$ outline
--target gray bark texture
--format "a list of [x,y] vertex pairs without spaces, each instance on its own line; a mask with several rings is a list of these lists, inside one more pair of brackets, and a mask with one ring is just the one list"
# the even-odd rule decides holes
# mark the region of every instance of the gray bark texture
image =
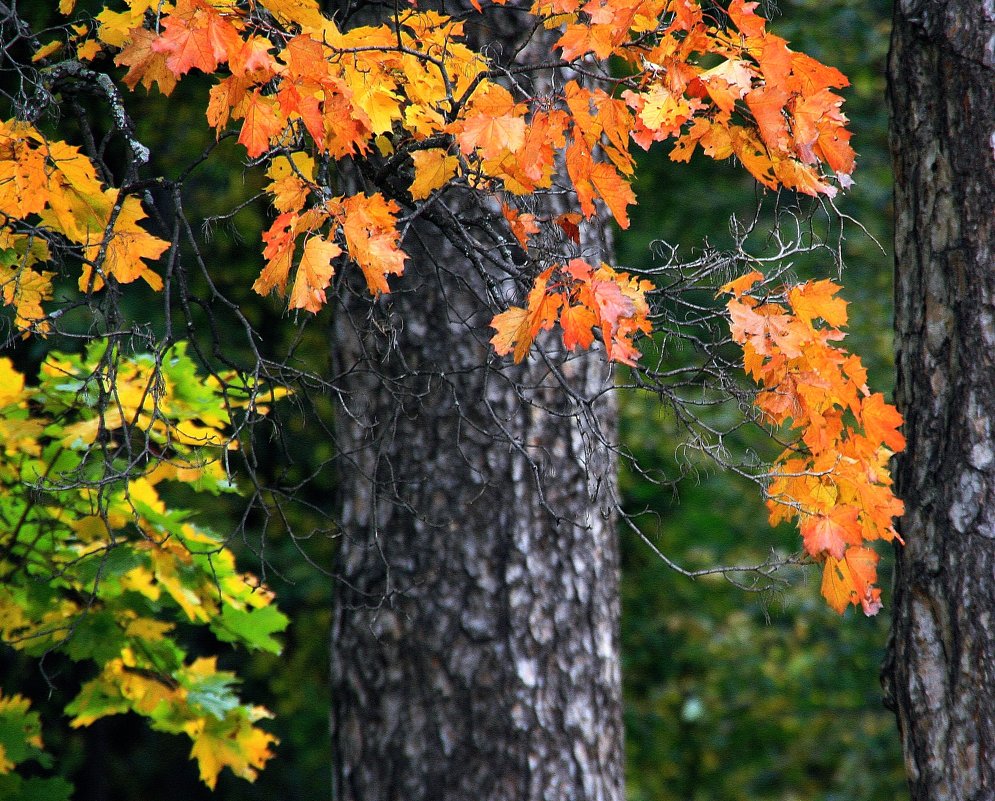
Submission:
[[906,419],[907,451],[898,457],[896,484],[907,508],[900,530],[907,544],[898,550],[892,643],[884,672],[886,694],[897,712],[913,801],[981,801],[995,798],[995,407],[995,4],[990,0],[898,0],[889,69],[893,156],[896,173],[896,340],[898,371],[897,402]]
[[[341,403],[337,418],[339,446],[349,465],[340,471],[340,551],[331,650],[335,799],[342,801],[617,801],[623,798],[621,697],[618,646],[618,553],[613,513],[615,409],[603,353],[568,358],[552,343],[518,367],[496,357],[489,343],[495,295],[520,303],[527,280],[544,261],[540,253],[530,262],[490,228],[494,209],[467,193],[452,192],[423,212],[403,243],[411,257],[404,277],[370,311],[368,300],[343,298],[336,331],[336,371]],[[519,48],[529,32],[504,14],[478,32],[489,52],[548,62],[550,46]],[[592,262],[606,255],[606,235],[594,225],[586,233],[580,249]],[[534,202],[539,216],[566,210],[562,194]],[[483,253],[503,253],[509,271],[481,259]],[[560,236],[549,248],[568,246]]]

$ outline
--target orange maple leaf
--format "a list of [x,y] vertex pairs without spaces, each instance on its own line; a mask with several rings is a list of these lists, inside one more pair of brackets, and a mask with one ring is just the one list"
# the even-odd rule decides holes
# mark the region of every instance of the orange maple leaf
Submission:
[[605,203],[622,229],[628,229],[630,222],[627,213],[627,206],[635,204],[636,198],[629,183],[616,170],[613,166],[602,162],[592,165],[589,180]]
[[158,38],[154,32],[139,27],[131,31],[129,43],[114,57],[117,65],[130,67],[122,79],[132,91],[139,82],[148,90],[155,83],[163,95],[168,96],[174,90],[177,80],[175,75],[166,65],[166,54],[153,49],[153,44]]
[[564,346],[568,349],[573,349],[577,347],[584,349],[588,348],[594,341],[594,327],[598,324],[598,319],[592,310],[583,304],[565,306],[560,315],[560,324],[563,330],[563,338]]
[[529,237],[539,232],[540,228],[537,222],[534,214],[527,213],[523,214],[512,208],[503,202],[501,206],[502,215],[506,220],[512,233],[523,248],[527,248]]
[[565,30],[555,46],[561,48],[563,60],[572,61],[592,52],[600,59],[604,59],[611,55],[614,49],[610,27],[586,22],[566,25]]
[[236,28],[212,6],[202,0],[179,0],[173,12],[163,17],[162,24],[163,33],[150,45],[153,51],[166,54],[166,66],[177,78],[194,68],[208,74],[215,72],[220,64],[228,60],[230,55],[237,54],[243,43]]
[[554,268],[550,267],[537,276],[528,296],[527,308],[513,306],[493,319],[490,326],[498,332],[490,340],[498,355],[505,355],[514,350],[514,363],[520,363],[528,353],[535,338],[541,330],[549,330],[556,320],[558,311],[563,302],[563,294],[548,291],[547,287]]
[[488,83],[475,94],[463,118],[453,126],[461,152],[466,155],[476,150],[486,159],[495,159],[505,153],[513,153],[519,150],[525,142],[526,126],[524,117],[525,109],[521,104],[516,104],[509,91],[498,84]]
[[847,545],[853,545],[862,543],[861,531],[858,522],[858,508],[846,506],[834,506],[828,513],[809,516],[802,520],[800,527],[805,548],[810,555],[818,557],[829,554],[838,559],[843,558]]
[[898,452],[904,449],[906,442],[904,437],[897,429],[903,424],[903,418],[896,408],[885,401],[882,393],[875,393],[862,400],[860,418],[865,434],[871,442],[882,442],[894,452]]
[[277,104],[273,98],[262,95],[257,89],[246,96],[240,115],[245,118],[238,141],[245,146],[249,157],[256,158],[269,149],[270,141],[283,130],[287,120],[279,113]]
[[730,281],[720,287],[717,294],[731,294],[737,299],[764,278],[763,274],[756,269],[746,274]]
[[338,245],[319,236],[313,236],[305,242],[295,281],[288,304],[290,309],[301,308],[316,314],[326,302],[325,290],[334,274],[333,260],[343,252]]
[[286,212],[277,216],[268,230],[261,235],[265,246],[263,255],[268,262],[251,288],[260,295],[265,295],[275,289],[281,294],[284,293],[290,270],[295,246],[295,224],[300,216],[293,212]]
[[789,302],[796,316],[810,326],[815,318],[821,318],[831,326],[837,327],[846,325],[847,321],[846,301],[836,296],[842,287],[828,280],[819,280],[792,287],[789,292]]
[[330,202],[330,208],[338,208],[334,212],[339,218],[345,238],[350,258],[357,263],[363,272],[372,294],[390,293],[387,276],[402,274],[407,256],[398,244],[400,234],[397,230],[395,214],[400,210],[395,201],[387,201],[378,193],[370,196],[361,194]]
[[[842,326],[846,321],[846,303],[836,296],[840,287],[826,280],[788,288],[789,309],[742,294],[763,278],[755,272],[726,284],[721,290],[734,296],[727,304],[733,338],[743,346],[746,371],[763,387],[754,402],[775,425],[790,421],[802,433],[799,441],[777,460],[768,491],[771,524],[797,518],[806,551],[815,558],[826,560],[821,591],[831,606],[841,613],[850,604],[860,604],[868,616],[880,610],[880,590],[873,587],[877,557],[863,542],[897,538],[891,519],[903,512],[902,502],[893,495],[887,464],[888,457],[906,444],[898,429],[903,418],[879,393],[870,394],[866,386],[866,372],[859,358],[847,354],[832,343],[843,337],[838,328],[817,326],[820,317],[828,326]],[[846,411],[852,412],[863,433],[843,418]]]

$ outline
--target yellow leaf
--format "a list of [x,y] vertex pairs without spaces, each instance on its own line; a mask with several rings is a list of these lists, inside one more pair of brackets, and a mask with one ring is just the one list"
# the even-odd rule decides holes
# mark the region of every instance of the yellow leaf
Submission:
[[315,173],[315,161],[308,153],[301,151],[294,151],[289,157],[281,155],[274,158],[266,172],[267,176],[274,182],[290,176],[297,176],[307,180],[313,180]]
[[416,200],[427,198],[433,191],[442,187],[455,176],[458,163],[456,156],[447,155],[445,150],[441,148],[432,148],[425,150],[418,150],[411,154],[415,169],[415,176],[410,188],[411,197]]
[[282,22],[299,25],[305,31],[319,32],[325,30],[334,31],[334,26],[331,20],[324,17],[316,0],[266,0],[265,5],[267,10],[275,16]]
[[307,153],[298,151],[291,154],[290,158],[281,155],[275,158],[266,173],[272,182],[266,186],[266,191],[273,195],[273,205],[280,212],[296,211],[302,208],[310,191],[309,181],[313,181],[315,168],[314,161]]
[[96,16],[96,20],[99,24],[97,35],[100,41],[115,48],[122,48],[131,38],[133,29],[141,25],[144,14],[144,9],[133,7],[131,9],[119,12],[110,10],[105,8]]
[[0,265],[0,298],[5,305],[13,306],[15,310],[14,327],[25,331],[25,337],[31,328],[43,334],[51,328],[41,303],[52,298],[52,279],[55,274],[51,272],[36,272],[26,267],[19,268],[10,268]]
[[36,63],[58,51],[63,47],[63,42],[56,40],[54,40],[39,48],[33,55],[31,59],[33,63]]
[[[111,276],[121,283],[130,283],[140,278],[146,281],[151,288],[157,291],[163,288],[162,278],[142,260],[157,259],[169,247],[169,243],[154,236],[137,224],[146,217],[139,200],[131,195],[124,200],[115,222],[110,238],[103,250],[102,276]],[[90,286],[92,268],[89,264],[84,267],[79,283],[80,291],[86,291]],[[85,248],[86,257],[94,262],[100,255],[102,246],[99,241]],[[92,289],[97,290],[103,286],[103,278],[99,275],[93,279]],[[110,188],[107,192],[108,203],[117,198],[117,191]]]
[[91,445],[97,438],[101,430],[112,431],[122,426],[122,419],[120,410],[116,408],[109,408],[103,417],[97,417],[65,426],[62,430],[61,443],[68,448],[82,450]]
[[[238,776],[251,782],[255,780],[258,772],[273,755],[271,747],[279,742],[274,735],[253,726],[246,720],[236,720],[232,731],[230,719],[219,721],[203,718],[186,725],[186,729],[193,742],[190,757],[197,760],[201,779],[211,790],[215,788],[218,774],[226,766]],[[258,717],[268,716],[266,710],[256,709]]]
[[849,567],[845,560],[835,558],[831,556],[827,556],[821,588],[821,592],[828,603],[837,613],[842,614],[851,602],[851,594],[856,595],[855,589]]
[[83,61],[92,61],[101,51],[101,44],[95,40],[91,39],[85,42],[77,48],[76,56]]
[[383,134],[388,132],[392,129],[394,121],[402,119],[403,115],[401,109],[401,97],[382,84],[372,82],[368,77],[362,76],[350,81],[350,85],[354,92],[353,100],[359,110],[365,113],[369,120],[370,131],[374,134]]
[[[38,440],[42,435],[47,421],[39,419],[18,419],[0,419],[0,440],[4,453],[9,457],[17,457],[25,454],[37,457],[41,450]],[[12,465],[17,464],[17,461],[8,461]]]
[[[126,636],[153,642],[164,640],[167,633],[173,629],[173,624],[166,622],[148,618],[137,618],[127,624],[125,631]],[[136,589],[135,583],[125,584],[126,577],[141,568],[137,568],[122,578],[122,587],[128,589]],[[145,595],[154,601],[158,599],[158,593],[152,594],[142,591]]]
[[668,133],[676,132],[691,115],[692,111],[691,107],[685,98],[674,94],[661,84],[655,84],[644,96],[644,103],[638,115],[649,130]]
[[567,24],[575,22],[579,16],[575,13],[564,13],[560,14],[555,14],[543,20],[543,27],[547,30],[552,30],[559,27],[562,24]]

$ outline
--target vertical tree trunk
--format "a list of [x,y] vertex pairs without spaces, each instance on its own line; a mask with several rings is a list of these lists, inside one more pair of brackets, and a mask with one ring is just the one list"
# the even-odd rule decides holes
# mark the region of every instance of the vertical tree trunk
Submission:
[[[495,284],[510,293],[508,279],[495,271],[488,282],[459,245],[459,231],[443,232],[432,220],[439,205],[423,214],[404,243],[412,259],[389,297],[378,302],[372,326],[361,320],[362,304],[344,301],[349,314],[339,314],[335,348],[343,411],[337,415],[339,446],[343,451],[340,561],[332,639],[333,745],[336,751],[335,798],[346,801],[619,801],[623,798],[621,696],[618,651],[618,551],[609,500],[614,496],[614,463],[608,451],[616,417],[601,353],[565,361],[560,354],[503,368],[489,345],[491,315],[485,298]],[[481,33],[489,54],[548,61],[550,46],[519,48],[532,29],[511,21],[501,30],[489,19]],[[473,199],[449,194],[445,203],[497,251],[507,248],[474,222]],[[604,237],[589,230],[584,250],[590,260],[606,257]],[[536,199],[540,216],[565,210],[561,198]],[[550,362],[565,378],[572,396],[551,371]]]
[[[421,292],[399,314],[403,328],[393,356],[373,373],[357,374],[349,407],[356,418],[345,418],[341,440],[355,445],[353,476],[345,476],[340,572],[333,635],[333,698],[338,798],[351,801],[477,799],[517,801],[617,801],[622,798],[620,696],[617,646],[618,564],[612,516],[599,513],[596,481],[612,481],[606,464],[589,464],[582,429],[568,411],[557,387],[537,397],[555,412],[523,403],[516,388],[544,380],[538,365],[497,374],[486,369],[486,331],[468,329],[441,306],[453,300]],[[604,384],[603,368],[587,357],[568,366],[577,391],[590,395]],[[529,462],[541,466],[546,509]],[[603,423],[611,412],[607,404],[598,411]],[[423,253],[410,270],[424,268]]]
[[896,174],[896,319],[898,374],[897,401],[906,418],[907,451],[898,458],[897,486],[908,508],[900,527],[907,545],[898,552],[892,643],[884,674],[886,691],[898,714],[913,801],[977,800],[995,798],[995,356],[995,5],[989,0],[897,0],[889,71],[893,152]]

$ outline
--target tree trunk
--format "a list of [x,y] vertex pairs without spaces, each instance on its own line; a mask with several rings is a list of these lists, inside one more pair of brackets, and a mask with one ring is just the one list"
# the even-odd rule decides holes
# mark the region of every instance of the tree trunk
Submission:
[[[438,203],[421,216],[403,245],[411,256],[405,275],[371,313],[360,301],[345,300],[334,347],[342,411],[337,416],[339,446],[343,451],[340,558],[332,637],[334,796],[339,801],[618,801],[623,798],[621,697],[618,649],[618,555],[613,513],[614,461],[609,454],[616,415],[602,352],[566,360],[562,353],[503,367],[489,345],[494,307],[486,301],[495,288],[510,297],[514,288],[506,276],[468,260],[458,230],[441,231]],[[485,28],[489,52],[548,61],[550,46],[521,48],[518,39],[532,30],[515,24],[498,32],[496,20]],[[472,198],[447,195],[447,206],[495,252],[509,249],[472,220],[489,211]],[[593,261],[606,256],[605,235],[589,229],[582,250]],[[561,197],[534,200],[539,215],[565,211]]]
[[898,375],[897,400],[906,420],[907,449],[898,460],[896,481],[907,510],[900,527],[907,546],[898,550],[892,639],[884,675],[886,693],[897,712],[913,801],[977,800],[995,798],[995,420],[995,5],[989,0],[898,0],[889,69],[893,153],[896,175],[896,318]]

